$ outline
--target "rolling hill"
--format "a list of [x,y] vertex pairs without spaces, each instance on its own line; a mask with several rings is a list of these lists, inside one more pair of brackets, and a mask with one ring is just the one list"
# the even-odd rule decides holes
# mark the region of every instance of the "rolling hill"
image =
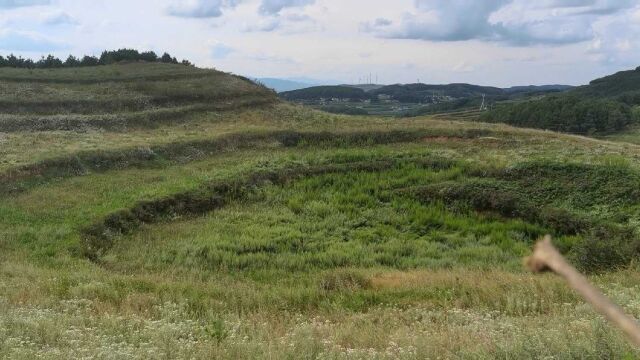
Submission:
[[587,85],[574,89],[571,93],[578,96],[597,98],[613,98],[624,99],[630,105],[640,105],[640,98],[634,99],[640,91],[640,66],[634,70],[622,71],[615,74],[594,80]]
[[444,98],[449,98],[453,100],[481,98],[485,96],[490,99],[508,99],[520,95],[526,95],[565,91],[572,88],[571,86],[559,85],[533,86],[520,86],[504,89],[500,88],[465,84],[432,85],[424,84],[409,84],[405,85],[398,84],[385,86],[379,85],[356,85],[322,86],[310,87],[299,90],[280,93],[281,98],[291,101],[317,101],[321,99],[329,99],[333,98],[357,101],[365,99],[377,99],[381,94],[394,100],[405,103],[432,103],[433,97]]
[[[640,247],[640,146],[497,124],[452,121],[428,116],[394,119],[372,116],[345,116],[329,114],[278,100],[274,92],[234,75],[182,65],[138,62],[62,69],[0,69],[0,358],[181,358],[198,359],[309,358],[415,359],[432,357],[485,359],[538,357],[635,358],[640,354],[557,278],[524,273],[520,263],[538,237],[551,233],[562,252],[630,313],[640,313],[636,266]],[[337,93],[362,94],[364,90],[339,88]],[[455,91],[476,91],[465,86]]]
[[480,120],[488,122],[500,122],[522,127],[539,128],[581,134],[609,134],[622,132],[640,123],[640,114],[632,108],[640,104],[640,69],[620,72],[606,77],[594,80],[587,85],[575,88],[560,94],[551,95],[520,102],[500,104],[493,110],[483,115]]
[[372,97],[369,93],[362,89],[349,86],[344,86],[340,85],[338,86],[317,86],[304,89],[285,92],[280,93],[279,96],[283,99],[291,101],[320,101],[323,99],[331,100],[332,99],[338,99],[350,101],[362,101],[371,99]]
[[0,99],[0,132],[10,132],[30,130],[69,130],[87,128],[122,130],[158,126],[164,122],[176,122],[202,113],[269,104],[277,100],[274,93],[243,78],[226,74],[218,71],[171,64],[130,63],[125,64],[91,67],[56,69],[24,69],[0,68],[0,85],[3,95]]

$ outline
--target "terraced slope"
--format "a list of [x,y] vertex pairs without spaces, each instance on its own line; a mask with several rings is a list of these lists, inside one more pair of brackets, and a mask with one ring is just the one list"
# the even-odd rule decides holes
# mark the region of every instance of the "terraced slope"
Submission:
[[252,83],[245,79],[216,71],[171,64],[130,63],[91,68],[39,69],[34,70],[5,68],[0,69],[0,90],[3,95],[0,101],[0,132],[51,130],[79,130],[89,128],[116,130],[157,126],[163,122],[174,123],[191,115],[208,111],[227,110],[273,103],[276,97],[268,90]]
[[[633,358],[640,355],[555,277],[525,274],[519,264],[537,238],[551,232],[564,253],[631,313],[640,316],[637,261],[640,249],[637,233],[640,222],[640,146],[491,124],[424,117],[406,119],[336,116],[281,103],[269,103],[270,94],[240,79],[212,73],[203,89],[240,86],[237,100],[257,96],[269,105],[206,110],[185,118],[172,116],[151,126],[66,128],[53,130],[51,116],[65,118],[65,114],[43,115],[43,126],[0,133],[0,358],[347,358],[410,359],[434,357],[475,359],[548,357],[573,358]],[[108,88],[138,84],[151,99],[161,93],[158,76],[168,68],[131,63],[122,67],[120,80],[95,85],[56,82],[54,86]],[[108,103],[111,98],[125,101],[127,97],[117,92],[81,99]],[[107,67],[77,77],[113,79]],[[163,106],[177,107],[181,97],[171,95]],[[46,79],[68,79],[70,74],[52,72]],[[71,101],[86,95],[54,95]],[[220,98],[212,97],[200,104],[217,104]],[[53,85],[42,80],[23,84]],[[41,98],[35,95],[21,99],[26,102]]]

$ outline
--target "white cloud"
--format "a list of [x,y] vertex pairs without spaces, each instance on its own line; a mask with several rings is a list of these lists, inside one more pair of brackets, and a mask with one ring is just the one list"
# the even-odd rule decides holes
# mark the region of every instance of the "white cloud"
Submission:
[[224,59],[228,57],[230,55],[236,52],[236,49],[225,44],[221,43],[215,43],[211,48],[211,54],[213,59]]
[[262,2],[259,9],[261,14],[270,15],[274,15],[280,13],[283,9],[287,8],[296,7],[303,7],[315,3],[315,0],[262,0]]
[[454,66],[452,70],[455,72],[462,73],[466,73],[475,71],[475,67],[471,65],[464,61],[460,61],[456,66]]
[[404,15],[399,24],[393,26],[388,22],[377,21],[366,23],[361,29],[385,38],[412,39],[445,42],[475,40],[499,42],[517,46],[542,45],[560,45],[584,42],[594,38],[593,22],[600,16],[612,15],[632,7],[637,3],[632,0],[543,0],[539,1],[519,0],[415,0],[415,10]]
[[47,5],[51,4],[51,0],[0,0],[0,9],[11,9],[23,7],[37,6],[42,5]]
[[47,53],[68,48],[68,45],[59,42],[45,37],[39,34],[30,32],[23,32],[7,30],[0,32],[0,49],[5,51],[28,52],[34,52]]
[[244,24],[242,30],[246,32],[271,32],[277,30],[281,26],[282,22],[279,18],[262,18],[255,21],[249,22]]
[[59,10],[57,11],[43,14],[41,18],[43,24],[46,25],[56,26],[57,25],[79,25],[80,23],[79,21],[70,15],[65,12]]
[[173,16],[191,18],[213,18],[223,16],[223,9],[228,8],[232,8],[236,6],[240,3],[240,0],[184,0],[182,1],[176,1],[169,6],[167,10],[168,14]]

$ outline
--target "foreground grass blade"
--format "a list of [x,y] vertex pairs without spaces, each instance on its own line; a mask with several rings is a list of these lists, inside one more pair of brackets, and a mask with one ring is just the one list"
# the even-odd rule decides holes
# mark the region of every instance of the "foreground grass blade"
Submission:
[[625,333],[634,345],[640,347],[640,327],[636,319],[625,314],[622,308],[615,304],[605,296],[595,287],[588,281],[588,279],[567,262],[565,259],[553,245],[550,236],[546,236],[543,240],[539,241],[536,245],[533,255],[525,260],[526,265],[532,272],[541,272],[547,270],[551,270],[565,279],[571,287],[583,297],[592,306]]

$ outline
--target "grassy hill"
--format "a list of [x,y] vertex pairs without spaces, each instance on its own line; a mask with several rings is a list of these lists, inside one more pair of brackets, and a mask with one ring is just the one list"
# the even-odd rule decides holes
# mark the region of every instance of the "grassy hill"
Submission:
[[[2,107],[0,151],[0,358],[351,358],[408,359],[433,357],[478,359],[543,357],[634,358],[640,354],[556,278],[525,273],[519,264],[537,238],[550,232],[566,255],[630,313],[639,316],[638,270],[640,209],[640,146],[494,124],[449,121],[426,116],[402,119],[332,115],[277,101],[272,93],[241,78],[209,70],[158,64],[130,64],[91,68],[38,71],[3,70],[1,102],[21,101],[23,105]],[[187,115],[176,110],[191,106],[197,109]],[[111,116],[121,120],[118,126],[107,125]]]
[[0,87],[3,95],[0,99],[0,132],[10,132],[26,130],[70,130],[86,128],[127,129],[159,126],[164,120],[172,122],[209,111],[220,111],[271,103],[275,102],[275,95],[268,90],[252,83],[246,79],[216,71],[172,64],[131,63],[116,65],[59,69],[24,69],[0,68]]

